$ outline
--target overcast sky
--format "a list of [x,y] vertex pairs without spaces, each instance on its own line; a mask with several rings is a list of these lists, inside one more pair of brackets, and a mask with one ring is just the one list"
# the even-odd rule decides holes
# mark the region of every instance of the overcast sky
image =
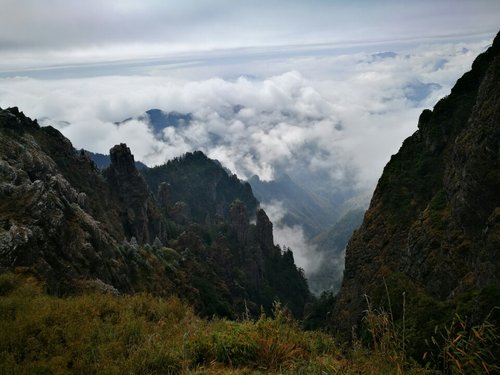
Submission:
[[[305,184],[326,190],[341,186],[365,192],[373,188],[390,156],[398,150],[402,141],[416,130],[418,117],[422,109],[432,107],[470,66],[475,57],[487,48],[500,28],[500,1],[494,0],[363,0],[252,0],[184,0],[114,1],[92,0],[2,0],[0,6],[0,107],[17,106],[29,116],[58,128],[79,148],[105,153],[115,144],[126,141],[137,158],[153,166],[188,151],[202,150],[245,179],[255,174],[268,181],[284,171]],[[138,116],[152,108],[192,114],[193,120],[187,127],[168,128],[159,138]],[[280,227],[289,239],[292,233],[299,235],[292,243],[300,261],[307,271],[307,246],[300,231]],[[115,123],[131,117],[136,119],[119,126]]]
[[320,44],[346,45],[429,39],[448,36],[458,38],[481,34],[492,34],[498,30],[500,15],[500,2],[496,0],[319,0],[254,0],[250,1],[208,0],[113,0],[43,0],[2,0],[0,16],[0,70],[13,70],[51,65],[90,63],[96,62],[171,56],[179,53],[190,54],[197,52],[251,47],[255,48]]

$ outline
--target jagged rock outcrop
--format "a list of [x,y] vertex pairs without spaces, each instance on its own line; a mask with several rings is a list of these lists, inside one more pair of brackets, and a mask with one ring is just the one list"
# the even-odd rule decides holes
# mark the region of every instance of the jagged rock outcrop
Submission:
[[249,222],[245,205],[239,200],[235,200],[230,207],[229,220],[229,224],[231,229],[240,243],[244,245],[247,241],[247,236],[249,228]]
[[124,143],[113,147],[110,151],[111,163],[110,167],[106,171],[106,175],[111,187],[116,193],[120,200],[124,209],[121,213],[122,223],[126,234],[128,238],[135,237],[139,243],[151,243],[159,233],[160,223],[160,214],[158,209],[150,196],[149,190],[143,177],[139,173],[136,167],[133,155],[128,147]]
[[[361,228],[354,233],[347,248],[344,279],[336,304],[334,316],[337,329],[346,334],[350,333],[352,326],[357,326],[366,307],[365,294],[379,303],[377,290],[384,290],[384,279],[388,285],[388,293],[398,286],[407,291],[406,298],[413,298],[413,308],[416,312],[422,304],[411,290],[420,292],[420,301],[426,300],[428,305],[424,310],[432,312],[431,301],[437,306],[473,306],[467,313],[468,319],[481,320],[490,310],[500,282],[500,155],[499,151],[500,131],[500,39],[498,35],[492,46],[475,60],[471,70],[459,79],[449,95],[438,102],[432,111],[426,109],[420,117],[417,131],[405,141],[397,154],[392,156],[379,181]],[[436,319],[441,319],[444,314],[427,320],[415,317],[416,330],[424,330],[425,324],[435,324]],[[468,298],[468,304],[458,302]],[[391,301],[393,306],[402,301]]]
[[[107,155],[98,153],[94,153],[87,150],[84,150],[85,154],[94,162],[97,168],[101,170],[105,170],[107,167],[108,169],[111,164],[111,159],[110,155]],[[143,163],[139,161],[136,161],[135,164],[136,168],[139,170],[147,168],[147,166]]]
[[164,209],[170,206],[174,203],[172,200],[172,194],[170,184],[166,183],[167,182],[163,182],[158,185],[157,194],[157,199],[159,206],[159,207]]
[[268,254],[274,249],[273,228],[273,224],[269,219],[266,213],[263,209],[257,210],[256,231],[256,238],[264,252]]
[[[121,233],[116,227],[103,225],[98,219],[113,218],[113,198],[108,195],[104,182],[98,178],[91,182],[102,189],[101,205],[89,204],[86,199],[88,191],[86,184],[78,184],[78,176],[63,173],[58,163],[64,163],[65,169],[92,175],[94,166],[73,149],[70,142],[53,128],[40,128],[35,121],[31,121],[15,108],[0,111],[0,267],[5,270],[14,269],[29,269],[36,275],[46,281],[48,290],[52,293],[61,294],[74,291],[80,279],[97,280],[102,284],[114,285],[123,290],[130,290],[130,285],[126,277],[121,276],[127,271],[123,263],[114,255],[115,240],[112,234]],[[108,208],[107,216],[102,215],[104,207]]]
[[[202,265],[195,266],[190,265],[191,285],[196,285],[196,290],[203,290],[197,298],[202,300],[201,308],[226,314],[236,306],[237,311],[249,310],[253,314],[258,314],[262,305],[267,310],[277,298],[286,302],[295,315],[300,316],[309,297],[308,287],[303,275],[290,260],[291,252],[282,252],[273,242],[273,226],[265,212],[257,207],[258,203],[252,193],[250,185],[227,173],[218,162],[210,159],[200,152],[194,152],[168,162],[162,166],[141,170],[152,191],[158,191],[157,201],[166,201],[161,206],[165,213],[166,225],[170,231],[166,234],[170,238],[177,238],[175,245],[181,253],[188,250],[189,257],[198,257],[211,266],[207,269]],[[216,276],[211,286],[199,282],[200,278],[210,278],[213,272]],[[257,221],[255,225],[249,222],[257,211]],[[168,201],[162,197],[168,186]],[[213,295],[212,301],[206,295]],[[220,296],[226,296],[221,301]]]

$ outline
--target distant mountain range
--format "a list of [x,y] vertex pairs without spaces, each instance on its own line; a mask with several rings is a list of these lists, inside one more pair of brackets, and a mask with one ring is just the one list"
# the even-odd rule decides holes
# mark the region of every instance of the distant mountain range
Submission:
[[343,276],[346,246],[353,233],[362,224],[365,209],[357,207],[349,211],[344,215],[334,224],[312,239],[311,243],[315,246],[318,253],[322,260],[318,269],[314,272],[308,275],[308,280],[311,291],[315,294],[320,294],[325,291],[328,291],[336,294],[341,286]]
[[145,121],[151,128],[155,137],[161,139],[163,136],[163,130],[168,127],[176,127],[188,125],[192,120],[192,115],[189,113],[185,114],[174,111],[166,112],[162,110],[158,109],[151,109],[142,114],[135,118],[128,118],[115,124],[120,125],[134,119],[140,121]]

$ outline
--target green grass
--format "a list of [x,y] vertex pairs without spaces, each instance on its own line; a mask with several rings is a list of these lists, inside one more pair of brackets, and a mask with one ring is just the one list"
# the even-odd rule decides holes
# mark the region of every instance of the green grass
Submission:
[[393,346],[384,347],[394,335],[387,315],[370,315],[372,329],[382,328],[373,347],[362,346],[357,340],[352,347],[340,346],[332,336],[316,331],[304,331],[288,310],[279,304],[275,304],[272,316],[261,315],[257,320],[230,321],[223,319],[200,319],[190,307],[175,297],[161,299],[147,294],[139,294],[128,296],[115,296],[108,294],[90,294],[61,298],[50,296],[44,293],[43,285],[34,278],[15,274],[0,275],[0,374],[254,374],[435,374],[409,361]]

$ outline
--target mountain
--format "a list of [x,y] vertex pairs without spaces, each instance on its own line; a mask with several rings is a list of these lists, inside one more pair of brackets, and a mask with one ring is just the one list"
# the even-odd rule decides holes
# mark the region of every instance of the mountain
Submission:
[[[357,208],[359,204],[355,200],[359,198],[360,193],[350,185],[332,187],[332,184],[325,182],[330,180],[330,176],[317,172],[312,172],[306,168],[296,168],[290,172],[294,177],[284,171],[277,171],[275,180],[269,181],[262,181],[258,176],[254,175],[248,181],[257,199],[266,207],[280,208],[279,212],[282,217],[276,223],[278,228],[293,228],[297,226],[303,230],[304,237],[300,244],[301,252],[309,252],[308,256],[315,257],[314,250],[315,246],[312,242],[313,238],[323,233],[331,232],[332,226],[347,212]],[[193,120],[193,115],[189,113],[169,112],[158,109],[151,109],[142,114],[117,123],[118,126],[133,120],[141,121],[147,124],[158,139],[163,139],[163,130],[170,126],[176,128],[189,126]],[[326,269],[320,271],[320,275],[313,275],[311,269],[306,269],[307,275],[311,281],[310,286],[317,294],[333,285],[336,291],[342,275],[342,267],[335,267],[335,275],[327,275],[330,271]],[[230,119],[245,108],[241,105],[227,106],[220,114],[224,118]],[[111,161],[105,155],[88,153],[101,169],[106,168]],[[326,249],[327,254],[336,254],[335,265],[343,263],[343,251]],[[207,145],[208,148],[217,146],[220,142],[221,138],[211,133],[211,145]],[[147,180],[151,182],[152,173],[148,169],[144,174]],[[155,193],[159,185],[157,181],[154,186],[149,186]],[[144,166],[138,163],[137,167],[143,170]],[[213,219],[215,210],[208,215]],[[285,243],[278,233],[279,240]],[[203,220],[198,215],[197,220]],[[179,197],[180,202],[185,201]],[[367,203],[362,206],[367,207]],[[345,244],[340,247],[345,248]]]
[[309,250],[307,256],[321,259],[319,266],[312,269],[306,270],[309,287],[314,294],[318,295],[325,291],[336,293],[339,290],[343,274],[345,248],[354,230],[360,226],[368,202],[365,194],[338,191],[322,197],[299,185],[288,174],[282,174],[271,181],[261,181],[258,176],[253,176],[249,181],[256,196],[264,205],[278,206],[283,211],[281,220],[277,222],[278,226],[293,227],[298,226],[304,230],[305,240]]
[[174,111],[167,112],[159,109],[150,109],[143,114],[134,118],[131,117],[117,123],[115,124],[119,126],[129,121],[134,120],[142,121],[146,122],[153,132],[154,135],[159,139],[163,139],[163,130],[168,127],[177,127],[187,125],[192,121],[192,114],[188,113],[181,113]]
[[161,133],[165,127],[176,127],[189,124],[192,120],[192,115],[189,113],[185,114],[174,111],[166,112],[159,109],[151,109],[146,111],[145,115],[139,117],[146,119],[152,127],[155,133]]
[[41,127],[14,107],[0,111],[0,272],[13,271],[33,276],[43,282],[50,294],[67,295],[92,290],[123,294],[145,291],[160,296],[177,295],[192,304],[201,315],[235,317],[248,313],[258,317],[261,310],[270,311],[275,300],[280,300],[297,316],[301,316],[310,296],[305,278],[295,265],[292,251],[274,246],[272,224],[252,193],[249,185],[228,174],[220,165],[200,152],[185,155],[157,168],[138,170],[130,149],[123,143],[110,149],[110,166],[101,172],[85,151],[77,151],[59,131],[51,127]]
[[58,131],[51,127],[39,127],[36,121],[32,121],[15,108],[0,111],[0,158],[1,162],[0,197],[0,266],[2,270],[28,269],[46,282],[48,291],[54,294],[65,294],[73,292],[86,283],[101,284],[125,292],[132,291],[130,279],[124,276],[128,273],[126,264],[116,253],[117,243],[125,237],[117,212],[119,203],[106,182],[98,173],[95,166],[85,153],[75,151],[69,141]]
[[390,312],[397,324],[404,321],[409,353],[421,355],[425,348],[422,343],[433,335],[435,326],[450,322],[456,312],[471,325],[477,323],[488,317],[497,327],[500,321],[497,307],[500,300],[500,113],[500,36],[497,35],[493,45],[476,59],[471,70],[458,80],[448,96],[439,101],[432,110],[424,110],[419,118],[417,131],[405,141],[397,154],[392,156],[379,181],[361,226],[353,235],[347,246],[344,279],[336,300],[333,323],[338,331],[349,337],[352,327],[362,327],[363,310],[380,308]]
[[205,223],[213,223],[220,219],[227,218],[230,213],[230,204],[237,199],[244,204],[251,218],[255,218],[254,214],[258,206],[258,202],[253,193],[249,183],[240,181],[235,174],[230,175],[219,162],[208,158],[200,150],[169,161],[163,165],[141,170],[142,174],[145,178],[151,191],[164,196],[161,198],[167,205],[176,203],[189,204],[188,210],[190,215],[196,222]]

